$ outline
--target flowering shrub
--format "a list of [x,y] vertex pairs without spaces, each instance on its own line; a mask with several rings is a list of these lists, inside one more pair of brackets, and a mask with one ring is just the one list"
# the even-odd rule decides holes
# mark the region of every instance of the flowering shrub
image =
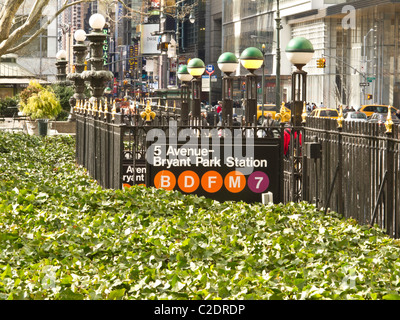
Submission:
[[32,81],[28,87],[20,93],[20,103],[22,108],[21,110],[25,115],[29,116],[32,120],[39,119],[53,119],[60,113],[62,109],[60,104],[54,91],[50,88],[45,88],[38,83]]

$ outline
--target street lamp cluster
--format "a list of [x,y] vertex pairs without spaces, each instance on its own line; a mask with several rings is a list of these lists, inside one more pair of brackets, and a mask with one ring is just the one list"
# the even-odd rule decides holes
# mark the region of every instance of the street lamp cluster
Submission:
[[[67,63],[65,50],[61,50],[56,54],[57,61],[56,65],[58,70],[57,79],[59,83],[66,83],[66,78],[73,83],[75,91],[70,100],[71,109],[70,113],[69,120],[73,120],[73,110],[76,105],[85,99],[84,93],[85,87],[85,82],[89,82],[92,97],[88,100],[93,104],[104,104],[104,91],[106,82],[113,78],[113,73],[104,69],[103,48],[102,48],[104,41],[107,36],[102,31],[106,22],[103,15],[96,13],[91,16],[89,20],[89,24],[93,31],[88,34],[82,29],[76,30],[74,34],[74,38],[76,42],[73,48],[73,52],[75,59],[75,63],[73,67],[73,71],[67,75],[65,70]],[[85,70],[85,58],[87,54],[87,47],[84,42],[87,38],[89,41],[91,70]]]
[[[246,125],[250,125],[255,124],[257,112],[257,78],[255,71],[264,65],[264,55],[262,51],[254,47],[249,47],[242,52],[238,59],[234,53],[226,52],[220,55],[217,62],[219,68],[224,74],[222,86],[222,124],[230,124],[233,111],[233,77],[230,75],[237,70],[240,61],[241,65],[250,72],[246,76],[245,119]],[[311,59],[314,53],[313,47],[310,41],[302,37],[296,37],[291,40],[286,49],[286,53],[289,60],[297,68],[292,74],[292,123],[296,126],[302,123],[302,117],[303,105],[306,100],[306,77],[307,73],[302,69]],[[192,116],[199,119],[201,112],[200,107],[201,77],[205,70],[205,63],[199,58],[190,59],[189,64],[180,66],[178,73],[178,77],[182,83],[181,89],[182,115],[183,123],[187,123],[189,110],[189,99],[190,95],[188,83],[191,82],[192,88]]]
[[[84,100],[85,81],[89,82],[92,95],[89,101],[96,104],[104,101],[105,83],[113,78],[113,73],[104,69],[104,65],[102,53],[102,45],[106,36],[102,31],[105,24],[105,18],[100,14],[93,14],[89,21],[92,31],[89,35],[83,30],[77,30],[74,35],[76,43],[73,47],[75,62],[72,73],[65,77],[66,53],[63,49],[57,54],[58,80],[63,81],[67,79],[73,82],[76,91],[70,101],[71,109],[79,102]],[[239,58],[231,52],[222,53],[217,60],[219,69],[224,73],[222,87],[222,125],[230,125],[233,114],[233,79],[232,74],[238,69],[239,63],[249,72],[246,76],[245,115],[245,125],[255,125],[257,112],[257,78],[255,71],[264,65],[264,53],[256,47],[249,47],[242,52]],[[296,66],[296,70],[292,73],[292,120],[294,126],[302,122],[301,116],[306,90],[306,72],[301,68],[312,59],[314,51],[312,44],[306,39],[302,37],[296,37],[290,41],[286,49],[286,53],[290,62]],[[189,124],[189,101],[192,100],[191,111],[193,119],[201,120],[201,78],[205,70],[205,63],[200,58],[193,58],[185,65],[180,65],[177,74],[181,82],[181,118],[182,124]],[[87,48],[84,42],[87,38],[90,42],[90,70],[85,70],[85,58],[87,54]],[[191,94],[189,88],[189,81],[191,85]]]
[[[179,68],[180,42],[180,28],[179,24],[188,19],[192,25],[195,21],[195,17],[192,6],[185,7],[181,5],[187,0],[179,0],[174,5],[176,13],[168,12],[163,5],[160,12],[160,28],[159,32],[154,32],[154,35],[161,35],[160,45],[161,53],[160,59],[161,71],[159,89],[166,89],[168,84],[167,72],[168,68],[168,58],[176,58],[177,69]],[[176,24],[175,30],[168,30],[168,29],[167,16],[175,20]],[[171,34],[175,35],[174,40]],[[176,72],[177,78],[178,80],[178,72]],[[186,18],[188,14],[190,18]],[[176,85],[178,84],[176,80]]]
[[[180,66],[178,73],[178,77],[182,83],[182,89],[181,93],[182,101],[182,120],[187,121],[189,112],[188,103],[189,92],[187,83],[191,81],[192,95],[192,117],[199,120],[201,113],[200,107],[201,95],[201,77],[205,71],[205,64],[200,58],[194,58],[189,61],[187,65]],[[223,78],[222,117],[223,124],[229,123],[232,116],[233,106],[232,95],[233,79],[231,75],[237,68],[239,64],[239,60],[232,52],[224,52],[219,58],[217,63],[221,71],[225,74]],[[240,57],[240,62],[250,72],[247,88],[251,87],[255,89],[246,96],[247,100],[246,113],[246,119],[250,119],[256,115],[256,77],[253,72],[260,68],[263,63],[263,55],[259,49],[251,47],[245,50]]]

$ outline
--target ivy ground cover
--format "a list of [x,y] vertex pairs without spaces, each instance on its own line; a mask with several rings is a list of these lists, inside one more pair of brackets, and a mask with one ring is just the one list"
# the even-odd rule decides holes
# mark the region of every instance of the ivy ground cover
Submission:
[[352,220],[344,220],[334,213],[325,215],[307,203],[276,205],[247,204],[242,202],[220,203],[209,199],[139,186],[121,190],[103,190],[89,177],[84,169],[76,166],[74,158],[74,139],[68,136],[39,137],[20,134],[0,133],[0,299],[192,299],[397,299],[400,286],[400,251],[397,241],[387,237],[377,228],[362,227]]

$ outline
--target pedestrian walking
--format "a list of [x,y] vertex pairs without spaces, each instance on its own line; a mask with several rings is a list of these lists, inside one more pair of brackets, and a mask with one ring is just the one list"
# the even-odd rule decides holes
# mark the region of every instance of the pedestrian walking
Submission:
[[219,119],[219,120],[222,124],[222,101],[218,101],[218,105],[216,111],[218,115]]

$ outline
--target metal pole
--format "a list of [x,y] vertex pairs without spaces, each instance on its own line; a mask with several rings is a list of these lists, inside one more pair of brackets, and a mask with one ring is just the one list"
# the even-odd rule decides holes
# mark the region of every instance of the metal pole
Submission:
[[262,109],[261,116],[262,122],[264,119],[264,114],[265,96],[265,44],[263,44],[262,47],[263,60],[262,69]]
[[[367,82],[367,77],[368,73],[367,70],[367,66],[368,62],[366,58],[366,39],[368,35],[371,32],[375,30],[372,28],[371,28],[364,37],[363,40],[363,54],[362,61],[364,69],[363,76],[364,74],[364,82]],[[363,86],[362,90],[363,94],[362,100],[363,102],[363,106],[365,103],[365,86]]]
[[279,0],[277,0],[277,10],[276,15],[277,13],[277,18],[275,19],[276,23],[277,34],[277,38],[276,59],[276,107],[278,111],[280,108],[281,99],[280,90],[280,64],[281,60],[280,43],[280,30],[282,29],[281,22],[279,4]]
[[180,33],[180,29],[179,31],[180,25],[180,21],[178,15],[178,5],[176,8],[176,47],[177,45],[176,52],[176,74],[175,72],[176,78],[176,85],[178,88],[178,72],[177,72],[179,68],[179,54],[180,52],[179,47],[180,43],[179,45],[180,38],[179,40]]
[[209,74],[209,106],[212,107],[211,98],[212,100],[211,91],[211,74]]

